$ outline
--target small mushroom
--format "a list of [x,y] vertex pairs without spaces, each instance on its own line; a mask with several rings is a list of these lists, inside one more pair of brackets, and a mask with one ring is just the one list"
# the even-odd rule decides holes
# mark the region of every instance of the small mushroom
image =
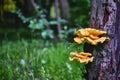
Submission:
[[94,58],[94,56],[93,58],[91,53],[78,52],[71,52],[70,55],[75,56],[73,58],[69,58],[70,61],[72,61],[76,60],[80,62],[81,63],[86,63],[87,65],[88,62],[92,62]]

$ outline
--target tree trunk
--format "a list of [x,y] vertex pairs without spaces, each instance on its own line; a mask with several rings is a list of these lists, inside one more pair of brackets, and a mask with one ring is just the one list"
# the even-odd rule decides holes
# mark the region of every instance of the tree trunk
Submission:
[[56,19],[58,22],[57,26],[58,34],[59,35],[61,35],[61,29],[62,31],[61,27],[61,24],[59,22],[60,18],[60,14],[59,5],[59,0],[55,0],[55,9],[56,15]]
[[61,6],[61,11],[63,15],[63,17],[64,19],[69,20],[70,16],[70,12],[69,7],[68,0],[60,0]]
[[91,20],[90,27],[93,28],[102,30],[107,31],[108,35],[107,35],[110,39],[110,41],[109,42],[104,44],[100,44],[94,47],[92,51],[94,58],[95,56],[94,62],[87,65],[87,67],[88,75],[87,80],[120,80],[120,31],[119,33],[120,29],[120,0],[92,0],[92,5]]
[[3,9],[4,3],[3,5],[3,0],[1,0],[0,3],[0,22],[3,21],[4,18],[3,15],[4,17],[3,13]]

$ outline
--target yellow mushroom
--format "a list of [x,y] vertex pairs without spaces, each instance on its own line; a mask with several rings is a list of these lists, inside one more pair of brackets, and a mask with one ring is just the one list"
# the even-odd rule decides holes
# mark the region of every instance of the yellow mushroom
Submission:
[[83,43],[84,42],[84,38],[76,37],[75,36],[74,41],[77,42],[79,44]]
[[74,38],[74,41],[79,44],[87,42],[85,43],[89,43],[93,45],[97,45],[98,43],[102,43],[106,41],[107,41],[111,40],[107,37],[103,37],[96,39],[91,39],[90,37],[86,37],[80,38],[81,37],[78,37]]
[[93,58],[91,53],[78,52],[71,52],[70,55],[75,56],[73,58],[69,58],[70,61],[72,61],[76,60],[80,62],[81,63],[86,63],[87,65],[88,62],[92,62],[94,58],[94,56]]
[[[106,34],[106,32],[104,31],[99,30],[88,28],[84,28],[86,29],[80,29],[75,31],[75,34],[78,36],[74,38],[74,41],[79,44],[84,43],[89,43],[93,45],[97,45],[98,43],[102,43],[106,41],[107,41],[111,40],[107,37],[103,37],[101,36]],[[70,61],[72,61],[76,60],[80,62],[81,63],[86,63],[87,65],[88,62],[92,62],[94,58],[94,56],[93,58],[91,53],[79,52],[71,52],[70,55],[74,57],[73,58],[69,58]]]
[[92,35],[97,36],[102,35],[107,33],[104,31],[94,29],[90,28],[84,28],[86,29],[81,29],[77,30],[74,32],[77,36],[81,36],[82,37]]

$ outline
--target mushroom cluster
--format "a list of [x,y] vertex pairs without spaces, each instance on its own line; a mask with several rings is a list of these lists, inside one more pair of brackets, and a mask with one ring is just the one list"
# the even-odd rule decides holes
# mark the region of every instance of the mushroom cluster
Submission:
[[106,41],[107,41],[111,40],[107,37],[101,37],[101,35],[105,35],[107,33],[104,31],[102,31],[94,29],[88,28],[84,28],[86,29],[80,29],[75,31],[75,34],[78,36],[74,38],[74,41],[78,43],[78,44],[82,43],[86,43],[84,42],[89,43],[93,45],[97,45],[98,43],[102,43]]
[[[84,28],[86,29],[80,29],[75,31],[75,34],[78,36],[74,38],[74,41],[79,44],[84,43],[88,43],[92,45],[97,45],[98,43],[102,43],[106,41],[107,41],[111,40],[107,37],[102,36],[106,34],[108,34],[104,31],[99,30],[88,28]],[[76,60],[80,62],[81,63],[86,63],[87,65],[88,62],[92,62],[94,58],[94,56],[93,58],[91,53],[79,52],[72,52],[69,54],[73,56],[73,58],[69,58],[70,61],[72,61]]]
[[69,58],[70,61],[72,61],[76,60],[80,62],[80,63],[84,63],[87,64],[88,62],[92,62],[94,58],[94,56],[93,58],[91,53],[78,52],[71,52],[70,55],[75,56],[73,58]]

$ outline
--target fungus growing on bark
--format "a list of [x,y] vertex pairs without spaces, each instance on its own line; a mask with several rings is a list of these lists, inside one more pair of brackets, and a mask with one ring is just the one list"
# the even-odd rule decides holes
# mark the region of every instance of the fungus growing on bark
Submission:
[[[75,34],[78,36],[74,38],[74,41],[79,44],[84,43],[89,43],[93,45],[97,45],[99,43],[105,43],[103,42],[111,40],[107,37],[101,35],[103,35],[108,34],[104,31],[99,30],[88,28],[84,28],[86,29],[80,29],[75,31]],[[87,65],[88,62],[92,62],[94,58],[94,56],[93,58],[91,53],[77,52],[72,52],[69,54],[73,56],[73,58],[69,58],[70,61],[72,61],[76,60],[80,62],[81,63],[86,63]]]
[[105,37],[102,37],[97,39],[93,39],[89,37],[85,37],[81,38],[80,37],[76,37],[75,39],[74,37],[74,41],[78,43],[78,44],[82,43],[86,43],[84,42],[89,43],[93,45],[97,45],[98,43],[102,43],[106,41],[109,41],[109,38]]
[[76,60],[80,62],[81,63],[86,63],[87,65],[88,62],[92,62],[94,58],[94,56],[93,58],[91,53],[78,52],[71,52],[70,55],[75,56],[73,58],[69,58],[70,61],[72,61]]
[[94,29],[88,28],[84,28],[86,29],[80,29],[75,31],[75,34],[79,37],[75,37],[74,40],[76,42],[79,44],[82,43],[86,43],[84,42],[89,43],[93,45],[97,45],[98,43],[102,43],[106,41],[107,41],[111,40],[107,37],[101,37],[99,36],[104,35],[107,33],[104,31],[102,31]]
[[104,31],[94,29],[90,28],[86,28],[84,29],[80,29],[75,31],[75,34],[79,36],[84,36],[82,37],[92,35],[97,36],[102,35],[107,33]]

